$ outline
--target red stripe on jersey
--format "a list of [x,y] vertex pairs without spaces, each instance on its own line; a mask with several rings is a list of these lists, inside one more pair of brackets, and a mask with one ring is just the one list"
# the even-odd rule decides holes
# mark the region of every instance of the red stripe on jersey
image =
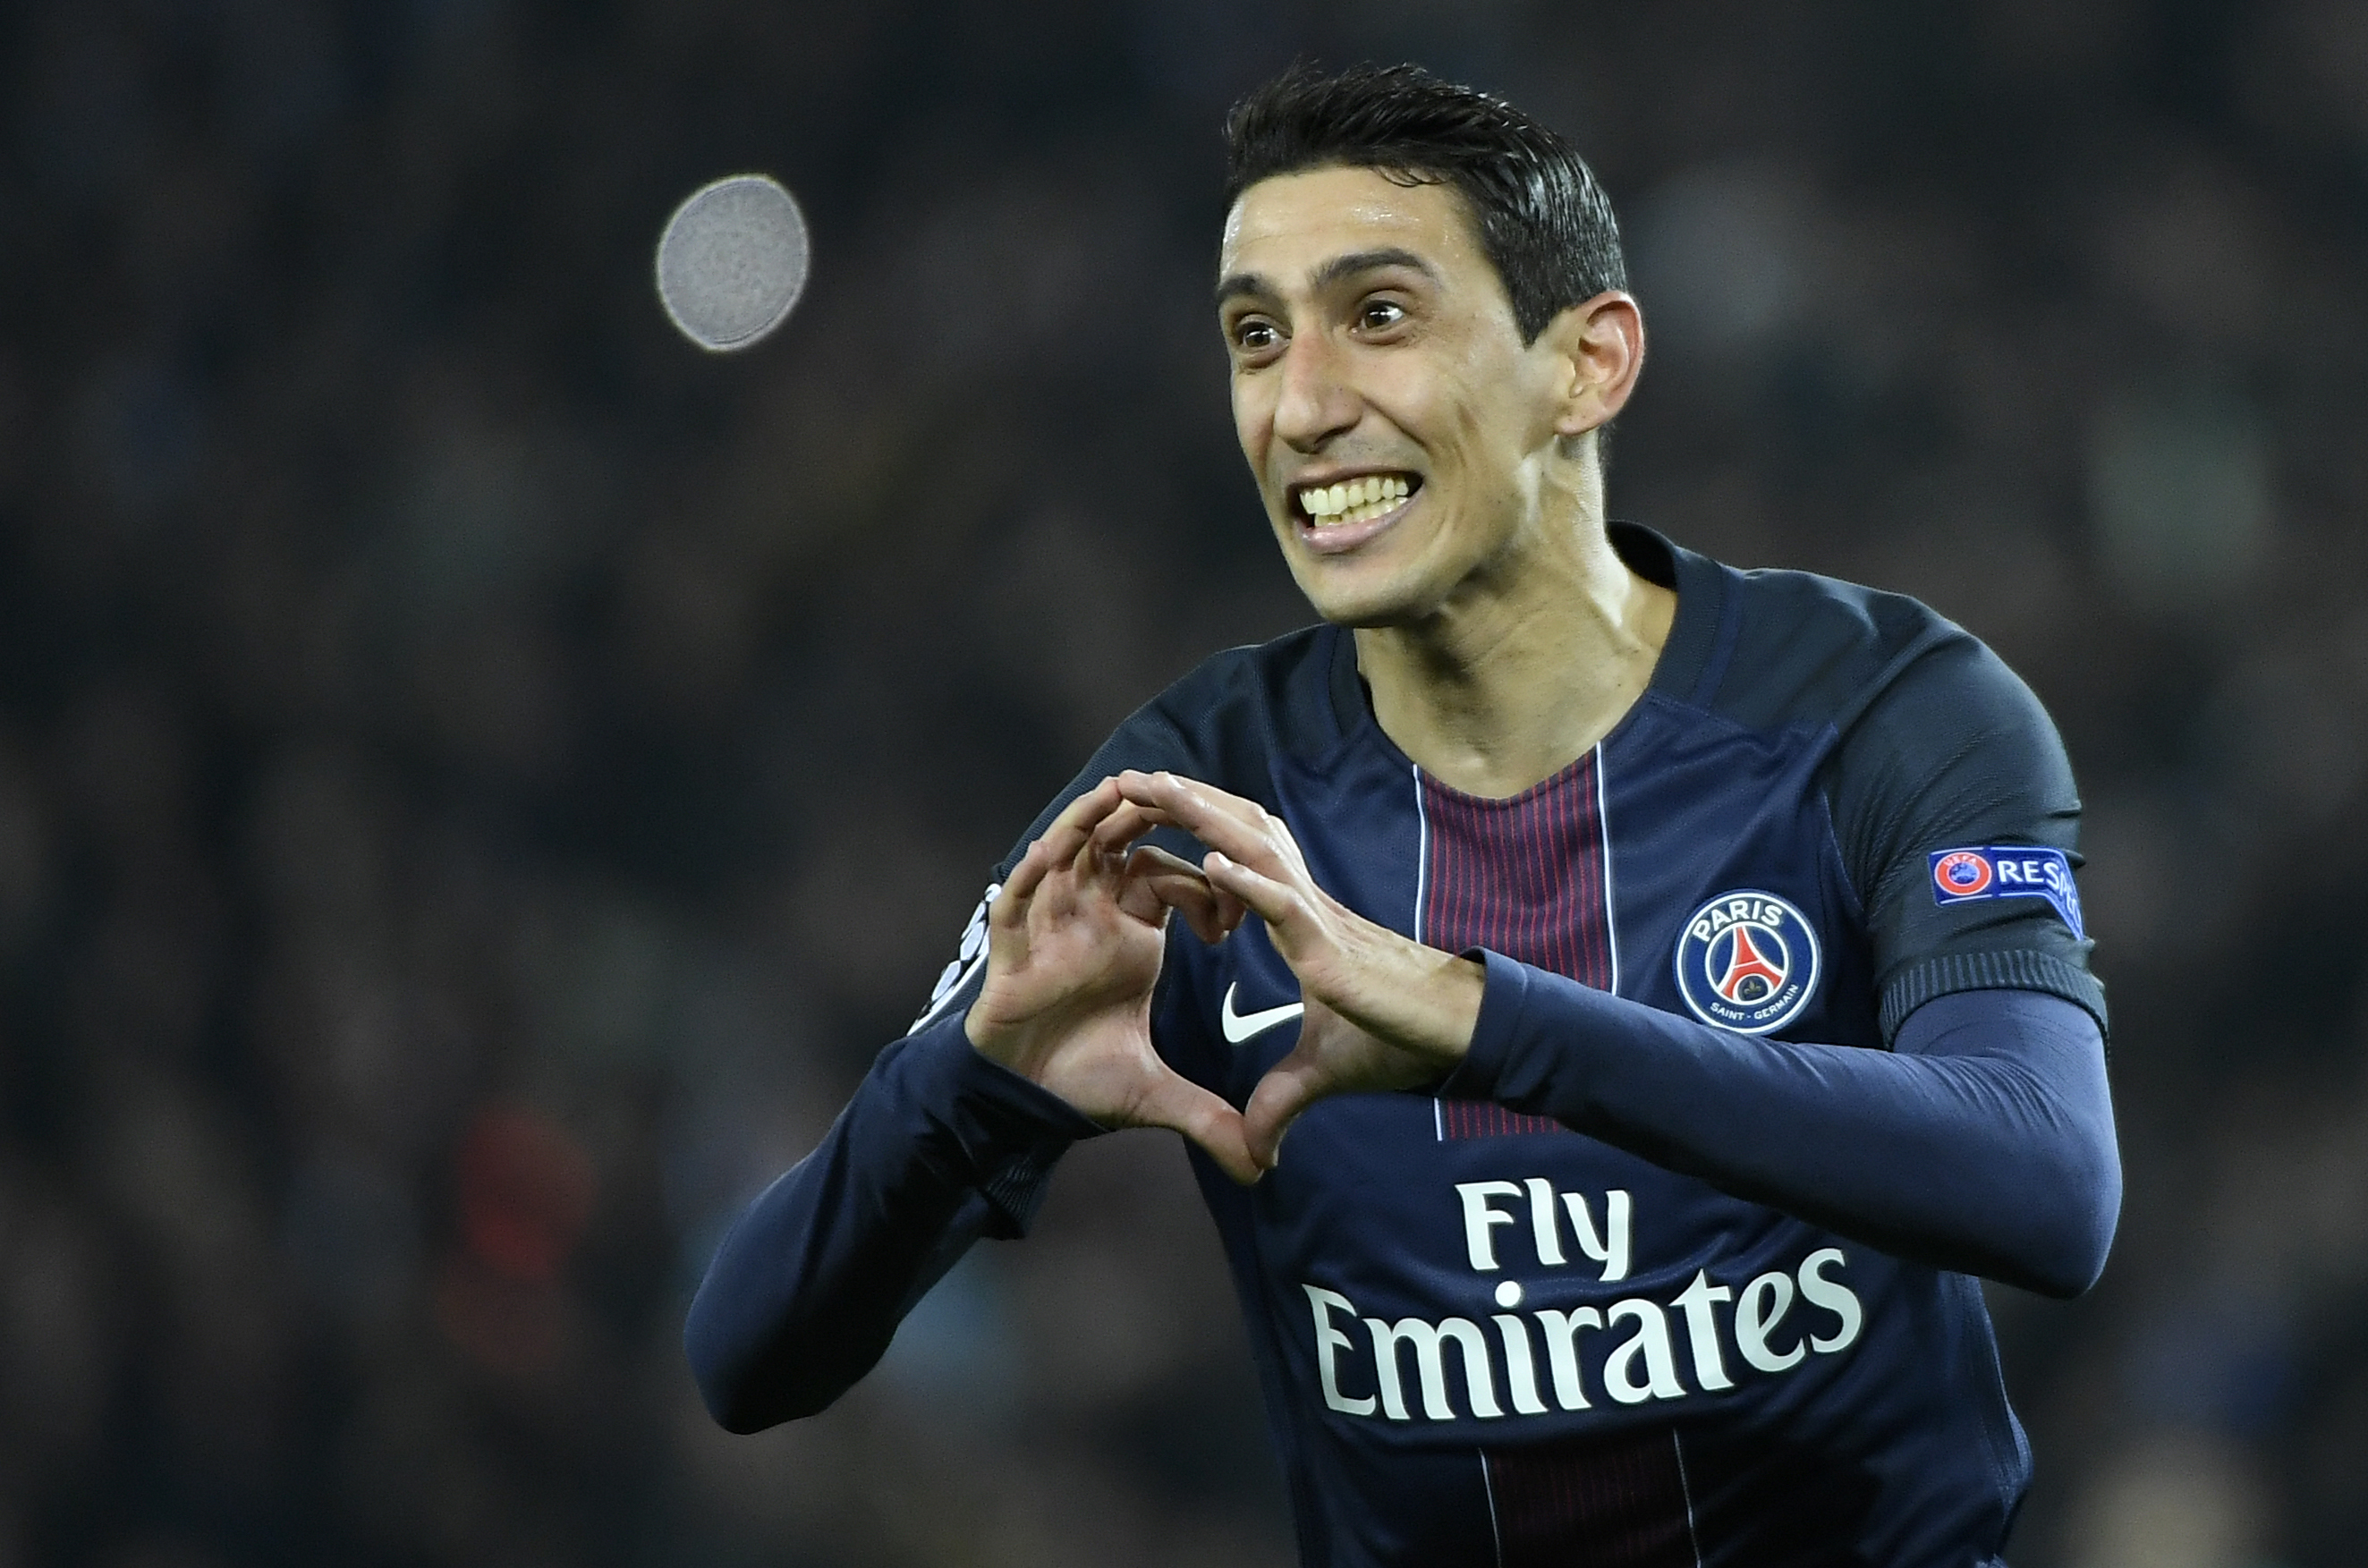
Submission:
[[1440,1101],[1439,1133],[1445,1140],[1477,1138],[1564,1131],[1559,1123],[1548,1119],[1515,1112],[1490,1101],[1443,1099]]
[[[1598,753],[1591,750],[1573,765],[1520,795],[1494,800],[1462,793],[1417,771],[1426,838],[1421,916],[1421,940],[1449,952],[1481,947],[1601,989],[1611,989],[1615,979],[1604,835],[1598,783]],[[1440,1132],[1444,1139],[1559,1131],[1559,1124],[1487,1103],[1446,1101],[1440,1106]]]
[[1524,1448],[1486,1450],[1484,1456],[1502,1568],[1699,1568],[1682,1462],[1672,1431],[1660,1427]]

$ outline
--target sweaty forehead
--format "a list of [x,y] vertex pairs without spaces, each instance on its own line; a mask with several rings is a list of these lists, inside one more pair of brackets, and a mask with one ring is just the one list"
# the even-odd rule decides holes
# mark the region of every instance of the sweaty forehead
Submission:
[[1450,278],[1470,267],[1488,268],[1462,197],[1445,183],[1404,184],[1371,168],[1331,167],[1273,176],[1247,188],[1228,212],[1221,242],[1219,277],[1254,275],[1286,291],[1302,287],[1327,261],[1339,256],[1390,249],[1410,251]]

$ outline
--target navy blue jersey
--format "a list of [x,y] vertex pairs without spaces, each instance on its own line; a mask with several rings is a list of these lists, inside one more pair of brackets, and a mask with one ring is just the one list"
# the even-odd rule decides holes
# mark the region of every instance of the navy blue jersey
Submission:
[[[1974,1271],[2067,1294],[2094,1277],[2119,1199],[2101,1061],[2102,1007],[2071,877],[2078,803],[2057,737],[2031,693],[1974,639],[1912,601],[1796,573],[1738,573],[1623,528],[1613,537],[1632,566],[1678,591],[1677,617],[1650,687],[1608,737],[1562,772],[1510,800],[1468,796],[1422,773],[1374,722],[1346,631],[1325,627],[1214,658],[1130,719],[1040,821],[1120,768],[1170,769],[1258,801],[1288,823],[1319,883],[1362,915],[1436,947],[1485,956],[1486,989],[1470,1057],[1435,1093],[1340,1096],[1294,1123],[1276,1170],[1247,1190],[1193,1156],[1235,1278],[1308,1564],[1985,1563],[1997,1558],[2029,1474]],[[976,1235],[1019,1233],[1059,1152],[1093,1124],[970,1050],[959,1025],[984,966],[983,913],[912,1035],[887,1053],[819,1151],[762,1199],[726,1244],[692,1313],[691,1351],[718,1416],[744,1427],[818,1408],[875,1360],[902,1313]],[[1172,922],[1153,1036],[1174,1067],[1237,1104],[1293,1042],[1297,983],[1254,920],[1213,948]]]

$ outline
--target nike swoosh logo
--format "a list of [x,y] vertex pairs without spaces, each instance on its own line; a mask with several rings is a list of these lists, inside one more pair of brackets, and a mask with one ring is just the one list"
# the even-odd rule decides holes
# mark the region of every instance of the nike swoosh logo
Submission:
[[1229,984],[1221,1003],[1221,1028],[1227,1042],[1237,1045],[1275,1026],[1300,1018],[1304,1013],[1304,1003],[1286,1004],[1245,1015],[1235,1011],[1235,1003],[1237,983]]

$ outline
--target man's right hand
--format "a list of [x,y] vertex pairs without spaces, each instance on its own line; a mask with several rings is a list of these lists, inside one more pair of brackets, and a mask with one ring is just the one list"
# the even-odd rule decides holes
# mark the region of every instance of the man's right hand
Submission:
[[1240,1113],[1224,1099],[1177,1074],[1156,1053],[1150,1034],[1150,1003],[1164,955],[1166,921],[1171,903],[1191,905],[1190,891],[1164,887],[1164,882],[1193,874],[1144,851],[1098,846],[1094,829],[1122,806],[1115,780],[1108,780],[1068,805],[1015,866],[989,911],[987,974],[963,1027],[981,1053],[1031,1080],[1106,1127],[1166,1126],[1193,1140],[1235,1179],[1247,1185],[1258,1177]]

